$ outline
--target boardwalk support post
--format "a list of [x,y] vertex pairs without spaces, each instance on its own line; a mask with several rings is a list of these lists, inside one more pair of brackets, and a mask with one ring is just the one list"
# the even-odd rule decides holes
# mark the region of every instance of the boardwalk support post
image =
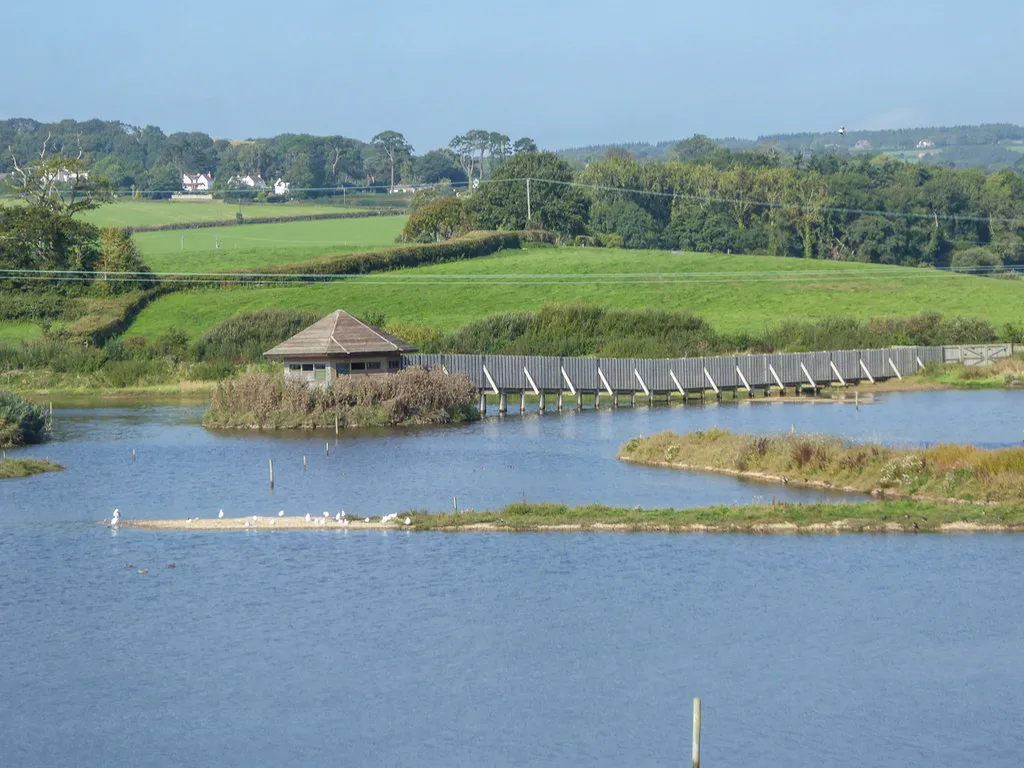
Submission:
[[899,380],[903,380],[903,377],[895,364],[891,358],[888,358],[888,364]]
[[598,374],[602,384],[609,395],[614,395],[614,392],[603,373],[603,372],[599,366],[598,370]]
[[743,386],[749,394],[752,394],[752,390],[747,380],[739,366],[736,366],[736,371],[741,381]]
[[874,378],[871,374],[869,370],[862,359],[859,362],[860,367],[868,379],[872,384],[876,383]]
[[644,394],[650,397],[650,392],[639,372],[635,367],[634,370],[634,374]]
[[676,387],[683,397],[684,401],[686,397],[686,392],[680,383],[674,372],[670,369],[669,373],[672,380]]
[[499,414],[507,414],[507,391],[501,390],[499,396]]
[[273,490],[274,486],[274,478],[273,461],[271,458],[269,461],[269,473],[270,489]]
[[780,389],[781,393],[785,393],[785,387],[781,380],[781,379],[771,364],[769,364],[768,369]]
[[707,367],[705,367],[705,377],[711,385],[711,388],[715,390],[715,397],[721,397],[722,393],[715,381],[711,376],[709,372]]
[[802,371],[811,385],[813,390],[817,392],[818,388],[817,384],[811,376],[808,370],[803,362],[801,362],[800,365]]
[[830,366],[837,379],[838,379],[842,386],[846,387],[846,382],[834,362],[835,361],[830,361]]
[[498,395],[499,391],[493,379],[485,364],[482,368],[485,377],[491,389],[493,394]]
[[561,367],[561,374],[569,389],[569,392],[573,395],[578,394],[572,381],[566,372],[564,367]]
[[540,392],[537,386],[528,369],[524,365],[524,373],[529,384],[534,394],[539,396]]

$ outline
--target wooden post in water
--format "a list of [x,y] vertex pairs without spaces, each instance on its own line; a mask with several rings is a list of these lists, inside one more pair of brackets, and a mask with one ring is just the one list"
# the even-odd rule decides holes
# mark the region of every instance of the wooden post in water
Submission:
[[596,390],[595,393],[594,405],[595,409],[600,409],[600,390]]
[[636,407],[636,393],[635,391],[631,393],[631,407]]
[[562,413],[563,407],[563,393],[560,389],[557,394],[557,411]]
[[458,514],[457,496],[453,496],[453,506],[454,514]]
[[700,768],[700,741],[701,719],[701,702],[700,698],[695,697],[693,701],[693,718],[692,741],[692,764],[693,768]]
[[581,411],[583,408],[583,393],[577,389],[576,396],[576,407],[577,411]]
[[479,408],[479,412],[481,417],[485,417],[487,408],[487,397],[485,392],[481,391],[480,395]]
[[545,391],[541,390],[538,395],[538,404],[539,412],[543,414],[546,409],[546,404]]
[[521,415],[525,414],[526,408],[526,390],[521,390],[520,413]]
[[859,410],[859,391],[855,393],[855,407],[858,412]]
[[337,437],[339,434],[339,421],[338,416],[339,415],[335,414],[335,433]]
[[612,408],[617,409],[619,405],[619,396],[617,390],[611,395],[612,399]]
[[132,451],[132,459],[134,463],[136,460],[136,449],[133,448]]
[[306,472],[307,468],[307,458],[304,454],[303,459],[303,471]]
[[507,391],[501,390],[499,397],[499,414],[503,415],[507,413]]
[[325,441],[325,456],[329,456],[329,441]]
[[274,477],[273,462],[272,457],[269,461],[269,469],[270,489],[273,490],[274,486]]

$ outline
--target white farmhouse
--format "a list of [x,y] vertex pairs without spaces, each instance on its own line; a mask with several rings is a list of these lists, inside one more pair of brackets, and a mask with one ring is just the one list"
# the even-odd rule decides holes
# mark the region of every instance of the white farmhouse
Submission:
[[203,192],[210,191],[213,186],[213,179],[212,174],[199,173],[197,174],[183,174],[182,179],[182,187],[185,191],[192,192]]
[[243,176],[236,175],[230,178],[228,182],[228,186],[234,188],[247,188],[262,191],[268,189],[268,186],[259,174],[248,174]]
[[289,183],[285,181],[280,177],[274,182],[273,189],[275,195],[286,195],[289,190]]

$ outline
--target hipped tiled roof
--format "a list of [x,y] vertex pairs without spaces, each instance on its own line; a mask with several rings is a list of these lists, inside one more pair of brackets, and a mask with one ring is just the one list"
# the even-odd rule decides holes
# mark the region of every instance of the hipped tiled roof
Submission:
[[337,310],[263,354],[267,357],[296,357],[330,355],[401,353],[416,352],[415,347],[341,310]]

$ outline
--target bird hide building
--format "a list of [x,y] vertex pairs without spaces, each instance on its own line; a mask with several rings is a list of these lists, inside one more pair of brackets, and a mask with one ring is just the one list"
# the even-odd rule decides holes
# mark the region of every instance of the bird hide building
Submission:
[[417,352],[416,348],[372,325],[364,322],[342,310],[337,310],[264,353],[264,357],[283,360],[286,380],[328,385],[339,376],[384,374],[396,372],[402,368],[402,355]]

